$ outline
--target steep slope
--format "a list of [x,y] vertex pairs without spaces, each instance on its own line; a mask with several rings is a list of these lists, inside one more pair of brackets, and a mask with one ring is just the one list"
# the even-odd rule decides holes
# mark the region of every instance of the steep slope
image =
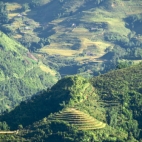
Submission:
[[[26,141],[39,141],[51,141],[80,142],[84,142],[97,141],[102,142],[111,141],[115,142],[120,141],[130,141],[137,142],[136,138],[139,139],[141,138],[140,131],[138,127],[138,122],[132,114],[133,108],[126,106],[122,103],[123,99],[117,100],[110,100],[108,101],[102,98],[97,85],[95,85],[95,79],[99,81],[99,77],[92,79],[94,81],[91,81],[96,88],[93,87],[89,81],[79,76],[69,76],[62,79],[55,84],[52,88],[42,92],[34,97],[29,101],[23,102],[12,111],[0,117],[1,122],[5,121],[11,129],[17,130],[17,126],[20,130],[16,136],[12,135],[13,136],[13,140],[17,140],[21,138]],[[136,76],[134,77],[139,76],[139,72],[135,72],[135,69],[140,71],[142,66],[135,66],[132,68],[126,69],[124,70],[127,75],[130,75],[129,70],[134,71]],[[114,73],[121,73],[122,69],[117,71],[114,71]],[[103,76],[105,77],[110,74],[111,76],[111,72]],[[136,99],[137,96],[133,95],[133,99]],[[95,93],[95,92],[99,92],[99,96]],[[140,113],[139,109],[136,113]],[[127,81],[127,79],[124,80]]]
[[0,98],[1,113],[7,109],[7,110],[11,109],[19,103],[20,101],[25,100],[29,98],[34,94],[48,86],[52,86],[57,80],[57,78],[55,77],[56,72],[54,70],[55,74],[51,74],[47,66],[47,70],[48,69],[46,72],[41,70],[40,66],[43,65],[37,58],[33,55],[24,47],[19,43],[11,39],[7,36],[4,33],[0,32],[0,85],[1,95],[0,93],[1,100]]
[[[108,73],[91,79],[91,81],[93,85],[96,89],[102,101],[107,104],[113,102],[118,104],[117,110],[108,110],[108,115],[115,119],[118,119],[123,117],[124,120],[120,122],[119,123],[118,125],[123,128],[125,122],[125,129],[130,132],[132,132],[134,136],[138,138],[138,137],[142,138],[142,133],[138,130],[142,128],[142,81],[142,64],[140,63],[139,65],[130,67],[129,68],[112,71]],[[116,125],[115,122],[111,122],[111,118],[109,122],[112,125]]]
[[[2,121],[6,121],[11,127],[13,129],[17,129],[19,122],[25,127],[35,121],[37,121],[47,116],[51,113],[57,112],[62,109],[67,107],[71,108],[74,107],[82,111],[84,111],[90,114],[95,110],[88,110],[86,106],[88,101],[92,98],[92,101],[93,102],[93,100],[96,101],[96,113],[91,114],[93,115],[91,116],[99,118],[97,116],[99,113],[102,117],[101,120],[103,121],[105,120],[104,115],[101,111],[103,110],[97,105],[97,101],[98,97],[97,96],[94,92],[94,88],[92,86],[88,81],[83,78],[79,76],[74,76],[72,77],[67,77],[59,81],[50,89],[46,91],[41,92],[38,94],[32,97],[31,100],[27,100],[26,102],[21,102],[20,105],[10,112],[4,115],[1,119]],[[94,108],[94,104],[92,103],[91,105],[91,100],[90,103],[90,107]]]

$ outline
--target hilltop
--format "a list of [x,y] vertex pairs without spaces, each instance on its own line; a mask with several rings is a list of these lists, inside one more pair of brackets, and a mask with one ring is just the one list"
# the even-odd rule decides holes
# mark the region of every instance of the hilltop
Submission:
[[106,74],[95,77],[90,80],[86,80],[80,76],[69,76],[62,79],[57,82],[52,88],[42,92],[34,97],[29,101],[23,102],[12,111],[0,117],[0,121],[6,121],[7,125],[12,129],[21,128],[17,136],[12,140],[21,138],[26,141],[56,141],[77,142],[81,141],[84,142],[93,140],[102,142],[111,141],[131,141],[136,142],[141,139],[141,127],[142,129],[141,120],[142,119],[141,112],[141,73],[141,64],[127,68],[113,71]]
[[42,89],[52,86],[58,79],[59,78],[55,77],[56,71],[50,69],[50,68],[46,67],[45,70],[42,69],[45,65],[35,56],[19,43],[16,41],[10,38],[2,32],[0,30],[0,82],[0,88],[1,92],[0,97],[0,103],[1,109],[0,113],[2,113],[6,110],[8,111],[12,109],[18,104],[22,101],[25,100],[29,99],[30,97],[38,92]]
[[[43,140],[44,141],[60,141],[58,140],[65,141],[80,141],[82,138],[82,141],[94,139],[97,140],[102,140],[101,136],[97,134],[100,132],[102,136],[104,134],[109,135],[110,131],[107,133],[107,129],[113,130],[113,134],[119,133],[123,139],[126,139],[127,133],[119,131],[120,130],[115,130],[106,124],[105,109],[102,108],[99,103],[99,98],[95,91],[94,87],[89,83],[89,81],[79,76],[69,76],[57,82],[51,89],[36,96],[34,96],[30,101],[23,102],[12,111],[6,114],[0,118],[1,121],[5,121],[11,129],[16,129],[16,127],[21,129],[18,134],[16,140],[21,135],[25,141],[35,141],[35,140],[39,141]],[[62,136],[66,134],[66,137]],[[120,136],[117,137],[120,139]],[[106,137],[102,138],[105,139]]]

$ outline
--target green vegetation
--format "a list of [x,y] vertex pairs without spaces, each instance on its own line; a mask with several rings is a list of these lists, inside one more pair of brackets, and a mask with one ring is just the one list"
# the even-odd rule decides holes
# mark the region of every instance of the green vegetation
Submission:
[[84,113],[73,108],[69,108],[65,110],[64,111],[51,116],[49,116],[49,120],[54,121],[60,120],[61,121],[66,121],[72,125],[76,127],[77,127],[78,130],[87,130],[96,129],[100,129],[105,127],[105,124],[101,122],[98,121],[92,117],[91,117],[88,115],[87,115]]
[[[142,141],[142,63],[138,63],[142,60],[142,1],[140,0],[45,0],[26,0],[22,1],[18,0],[1,0],[0,5],[0,91],[1,89],[0,98],[0,141],[47,142],[135,142]],[[65,77],[57,82],[61,75]],[[69,75],[78,74],[80,75],[65,76]],[[4,134],[7,130],[8,134]]]
[[[88,82],[84,79],[81,77],[75,76],[73,77],[66,77],[58,82],[55,86],[52,87],[52,89],[56,92],[54,93],[59,94],[58,97],[62,97],[64,98],[66,97],[66,101],[63,103],[67,103],[72,106],[73,105],[77,103],[80,103],[84,101],[85,99],[86,101],[87,95],[89,95],[90,90],[88,92],[88,89],[90,89],[90,86],[89,82]],[[62,96],[62,93],[59,93],[64,91],[64,90],[67,91],[69,91],[69,95],[68,93],[66,96]]]
[[6,5],[2,2],[0,2],[0,27],[2,23],[3,24],[8,22],[8,11]]
[[[142,45],[141,40],[141,12],[142,2],[138,0],[139,1],[129,0],[125,1],[121,0],[84,0],[86,1],[74,0],[71,1],[67,0],[39,0],[33,0],[21,2],[18,0],[8,1],[5,5],[8,12],[9,23],[3,24],[1,29],[21,43],[26,47],[32,52],[36,52],[39,57],[46,65],[60,73],[61,76],[70,75],[79,73],[83,76],[88,77],[105,73],[110,70],[116,68],[117,64],[122,60],[134,61],[141,60],[142,56],[141,45]],[[69,65],[70,69],[67,69]]]
[[46,88],[47,86],[49,87],[56,83],[58,76],[56,77],[48,71],[46,72],[41,70],[40,68],[40,64],[37,58],[33,55],[25,48],[19,43],[11,39],[7,36],[4,33],[0,32],[0,81],[0,91],[1,89],[0,98],[0,106],[1,108],[0,113],[3,113],[6,109],[7,111],[12,109],[18,104],[22,101],[27,99],[31,97],[31,96],[35,94],[42,89]]
[[[97,92],[102,100],[107,102],[108,101],[112,102],[113,101],[118,102],[122,105],[119,105],[120,109],[117,113],[116,116],[117,118],[117,115],[121,115],[127,122],[127,125],[124,125],[124,121],[120,122],[119,121],[119,126],[124,129],[125,126],[125,129],[133,134],[133,136],[134,136],[138,138],[139,131],[138,128],[138,126],[141,130],[142,126],[141,122],[142,116],[141,108],[142,104],[141,91],[142,79],[141,81],[142,69],[141,64],[138,64],[140,65],[129,67],[131,68],[122,69],[110,72],[110,73],[91,79],[91,80],[93,84],[97,90]],[[115,111],[117,110],[113,110],[113,112]],[[113,113],[109,114],[112,115]]]
[[109,73],[92,78],[90,81],[83,78],[79,76],[69,76],[62,79],[57,82],[51,89],[47,89],[47,91],[43,91],[37,95],[33,96],[29,101],[23,102],[12,111],[1,116],[0,119],[1,123],[7,124],[5,125],[12,130],[20,129],[17,135],[11,135],[15,141],[21,138],[25,141],[56,141],[75,142],[98,141],[102,142],[111,141],[117,142],[118,141],[129,141],[138,142],[141,138],[141,130],[142,126],[141,121],[142,117],[141,106],[142,106],[141,101],[141,73],[141,64],[134,66],[109,72]]

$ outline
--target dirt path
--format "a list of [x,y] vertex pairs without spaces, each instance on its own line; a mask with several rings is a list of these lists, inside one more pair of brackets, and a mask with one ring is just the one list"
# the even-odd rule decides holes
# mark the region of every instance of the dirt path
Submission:
[[15,130],[17,131],[0,131],[0,134],[15,134],[13,133],[18,134],[18,131],[20,130]]

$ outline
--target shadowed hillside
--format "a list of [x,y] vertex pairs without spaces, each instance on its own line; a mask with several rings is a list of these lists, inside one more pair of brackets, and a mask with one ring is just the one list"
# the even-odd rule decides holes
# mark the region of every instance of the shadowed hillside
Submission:
[[[137,139],[141,140],[141,98],[140,86],[141,82],[140,80],[141,65],[137,65],[129,68],[117,70],[97,77],[92,78],[90,83],[89,81],[79,76],[69,76],[62,79],[57,82],[52,88],[42,92],[34,97],[29,101],[23,102],[12,111],[0,117],[1,122],[4,121],[14,130],[18,128],[20,129],[16,139],[21,137],[25,140],[33,141],[37,140],[38,141],[56,141],[77,142],[81,141],[86,142],[86,138],[89,142],[92,140],[104,142],[107,141],[125,141],[129,140],[137,142],[136,138]],[[119,87],[118,87],[122,84],[126,88]],[[123,94],[119,93],[123,90]],[[138,83],[136,85],[133,81]],[[105,84],[109,84],[106,87]],[[130,87],[129,89],[126,87]]]

